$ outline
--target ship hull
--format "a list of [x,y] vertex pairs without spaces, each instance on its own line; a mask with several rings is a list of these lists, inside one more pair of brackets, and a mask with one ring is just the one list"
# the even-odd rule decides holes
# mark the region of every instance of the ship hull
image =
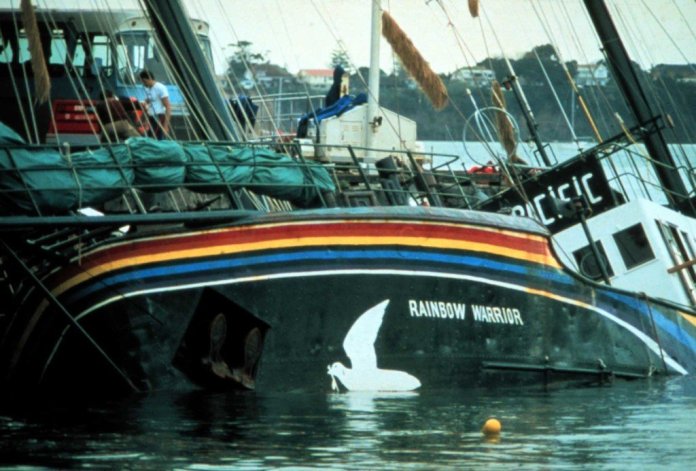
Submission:
[[[332,383],[326,367],[337,362],[358,371],[352,329],[367,313],[381,305],[380,322],[357,340],[360,350],[374,355],[377,369],[402,372],[417,379],[421,388],[466,385],[486,379],[491,372],[521,373],[535,381],[556,377],[648,376],[656,372],[686,374],[694,369],[694,326],[692,317],[665,304],[643,299],[582,280],[558,264],[544,233],[533,226],[511,225],[499,216],[468,216],[462,211],[421,210],[418,217],[376,211],[308,212],[303,216],[277,216],[227,227],[137,238],[101,247],[43,280],[56,298],[51,300],[34,289],[3,338],[3,376],[11,390],[76,390],[118,393],[192,387],[266,390],[329,389]],[[387,390],[401,386],[386,384]]]

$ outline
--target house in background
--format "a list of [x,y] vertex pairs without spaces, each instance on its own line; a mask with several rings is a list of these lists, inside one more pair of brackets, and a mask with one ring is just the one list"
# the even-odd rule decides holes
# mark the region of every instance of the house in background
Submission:
[[610,78],[609,75],[609,71],[603,61],[601,61],[594,64],[578,64],[574,79],[577,86],[581,87],[588,86],[606,86],[609,82]]
[[303,69],[298,72],[298,79],[306,84],[309,88],[326,89],[330,88],[333,82],[333,69]]
[[696,64],[659,64],[652,68],[650,73],[653,80],[668,78],[675,80],[677,82],[694,84],[696,81]]
[[450,80],[464,82],[465,85],[469,87],[486,87],[490,86],[495,78],[494,72],[490,69],[479,67],[467,67],[456,70],[452,74]]
[[283,84],[292,83],[295,78],[285,68],[273,64],[265,63],[263,64],[254,64],[244,72],[244,76],[240,83],[243,88],[250,89],[257,86],[267,93],[273,92],[282,89]]

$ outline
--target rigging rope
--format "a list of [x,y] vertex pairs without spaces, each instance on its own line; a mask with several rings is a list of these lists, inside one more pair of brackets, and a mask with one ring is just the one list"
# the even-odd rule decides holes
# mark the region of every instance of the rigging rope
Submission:
[[[598,142],[602,142],[601,136],[593,118],[566,64],[566,63],[557,46],[557,42],[553,36],[543,9],[538,9],[532,0],[531,5],[547,37],[570,86],[574,97],[576,97],[585,116]],[[535,49],[534,53],[541,68],[550,86],[560,110],[573,139],[577,146],[580,152],[582,149],[573,125],[569,120],[552,84],[544,67]],[[575,104],[571,102],[571,107]]]

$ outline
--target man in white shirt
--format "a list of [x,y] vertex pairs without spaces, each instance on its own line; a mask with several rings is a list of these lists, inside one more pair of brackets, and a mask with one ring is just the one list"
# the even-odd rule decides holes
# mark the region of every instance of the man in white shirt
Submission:
[[165,85],[156,81],[153,74],[147,70],[142,70],[139,75],[141,81],[145,87],[146,97],[145,103],[148,105],[148,115],[150,122],[150,127],[156,138],[161,140],[169,134],[169,130],[171,115],[171,106],[167,89]]

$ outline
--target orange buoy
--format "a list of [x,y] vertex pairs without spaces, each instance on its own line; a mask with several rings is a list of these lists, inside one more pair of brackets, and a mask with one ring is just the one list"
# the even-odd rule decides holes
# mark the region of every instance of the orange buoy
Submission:
[[496,435],[500,434],[502,427],[500,421],[494,418],[489,418],[484,424],[482,429],[482,433],[486,435]]

